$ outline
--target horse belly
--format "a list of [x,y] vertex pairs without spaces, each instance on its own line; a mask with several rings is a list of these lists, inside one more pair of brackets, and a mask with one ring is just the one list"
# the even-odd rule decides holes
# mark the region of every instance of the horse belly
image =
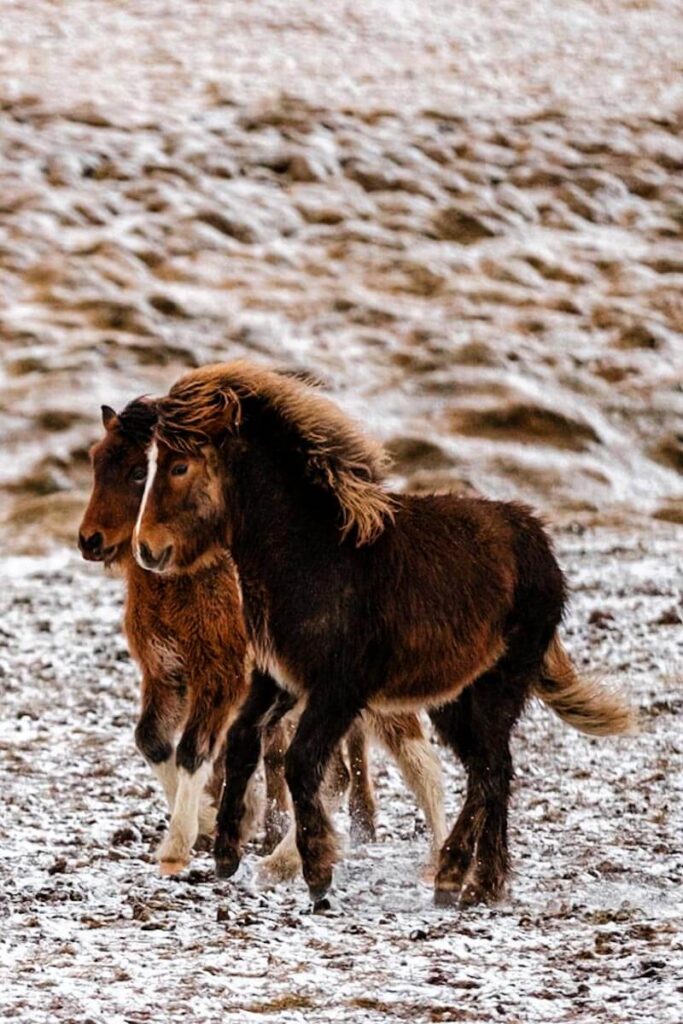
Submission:
[[369,707],[383,712],[404,710],[441,705],[457,698],[464,688],[496,664],[505,650],[505,642],[498,631],[487,631],[480,636],[472,637],[468,643],[455,643],[452,634],[440,637],[432,636],[428,644],[403,645],[392,658],[384,685],[372,697]]

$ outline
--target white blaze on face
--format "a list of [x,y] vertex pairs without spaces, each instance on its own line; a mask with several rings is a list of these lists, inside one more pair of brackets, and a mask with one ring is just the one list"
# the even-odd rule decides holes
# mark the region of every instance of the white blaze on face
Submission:
[[140,558],[139,547],[139,532],[144,514],[149,494],[153,485],[156,474],[158,462],[158,447],[156,442],[152,442],[147,453],[148,466],[145,486],[139,509],[133,537],[133,548],[136,561],[144,568],[143,563]]

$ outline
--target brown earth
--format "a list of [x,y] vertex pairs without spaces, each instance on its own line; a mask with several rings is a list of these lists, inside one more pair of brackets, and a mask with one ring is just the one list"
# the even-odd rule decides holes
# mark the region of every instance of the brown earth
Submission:
[[550,14],[543,5],[476,5],[466,16],[448,4],[418,5],[405,1],[392,6],[332,3],[313,13],[303,5],[192,5],[206,17],[180,23],[163,3],[149,2],[137,14],[105,2],[92,19],[88,3],[10,3],[3,9],[0,99],[0,253],[3,459],[0,474],[6,512],[5,548],[32,551],[71,537],[87,483],[86,448],[98,429],[98,406],[165,389],[184,366],[240,355],[309,367],[396,452],[396,483],[422,488],[471,484],[493,495],[525,497],[557,518],[605,522],[683,518],[683,168],[682,31],[672,3],[571,4]]

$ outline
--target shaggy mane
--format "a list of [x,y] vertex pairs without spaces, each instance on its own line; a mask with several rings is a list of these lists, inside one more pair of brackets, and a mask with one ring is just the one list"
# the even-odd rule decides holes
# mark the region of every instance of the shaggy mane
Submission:
[[374,541],[381,533],[388,519],[393,519],[392,499],[382,486],[387,457],[380,444],[370,440],[331,402],[299,379],[243,361],[209,365],[187,373],[174,384],[169,393],[157,406],[159,417],[157,433],[161,441],[176,450],[192,452],[207,443],[217,443],[228,434],[238,435],[242,425],[266,414],[274,417],[293,447],[304,459],[306,477],[333,495],[340,509],[342,520],[342,539],[353,532],[358,546]]

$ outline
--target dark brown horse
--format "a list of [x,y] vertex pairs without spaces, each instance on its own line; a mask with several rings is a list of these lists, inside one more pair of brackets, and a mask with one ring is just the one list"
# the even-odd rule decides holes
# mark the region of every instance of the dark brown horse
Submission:
[[[215,757],[230,720],[245,692],[244,665],[246,646],[239,591],[233,562],[226,550],[212,550],[179,571],[163,576],[142,570],[131,555],[131,539],[143,492],[147,468],[146,451],[156,419],[155,402],[138,398],[118,415],[108,407],[103,408],[104,437],[91,450],[94,475],[93,491],[79,531],[79,545],[85,558],[119,566],[127,583],[125,630],[130,649],[142,669],[142,708],[135,734],[137,745],[163,785],[171,813],[170,829],[158,853],[163,873],[175,873],[187,863],[197,833],[213,835],[217,801],[223,781],[224,759]],[[437,760],[414,714],[379,723],[378,738],[397,760],[406,779],[423,807],[437,851],[444,834],[441,781]],[[365,729],[360,724],[347,735],[348,769],[338,753],[329,769],[328,798],[337,800],[349,783],[352,836],[361,840],[374,834],[374,800],[369,776]],[[293,727],[283,721],[269,730],[264,755],[267,794],[266,845],[271,848],[282,835],[288,804],[283,758]],[[263,880],[290,877],[300,865],[292,833],[261,865]],[[243,836],[249,833],[249,823],[244,823]]]
[[578,677],[557,634],[565,605],[565,583],[541,523],[521,505],[457,497],[389,494],[383,486],[383,453],[313,388],[245,362],[205,367],[182,377],[160,403],[156,440],[150,448],[147,484],[134,539],[135,555],[143,566],[161,573],[192,564],[228,543],[239,571],[249,638],[261,671],[228,735],[228,760],[243,767],[227,781],[220,808],[215,852],[218,874],[228,877],[239,865],[244,792],[259,755],[262,729],[276,714],[284,690],[306,703],[284,765],[296,813],[297,843],[312,899],[319,900],[329,888],[335,854],[331,828],[318,792],[330,754],[359,715],[381,716],[399,709],[427,707],[438,733],[465,764],[468,785],[465,804],[441,852],[436,888],[440,899],[458,894],[464,904],[499,897],[508,871],[507,816],[511,775],[510,733],[531,693],[535,693],[573,726],[593,735],[623,732],[631,726],[631,711],[616,694]]

